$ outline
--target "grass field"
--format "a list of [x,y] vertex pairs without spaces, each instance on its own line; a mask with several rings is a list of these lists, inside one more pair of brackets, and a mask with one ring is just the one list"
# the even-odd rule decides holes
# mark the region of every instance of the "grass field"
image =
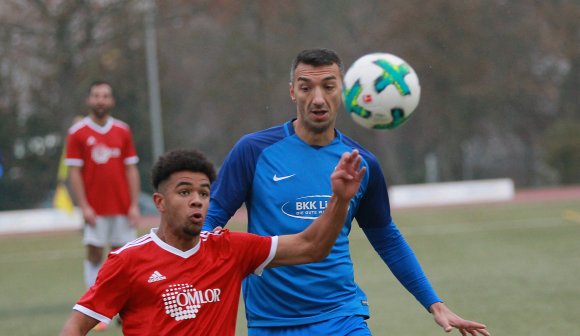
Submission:
[[[580,326],[580,199],[568,200],[497,204],[457,207],[394,210],[395,221],[415,251],[431,281],[440,295],[454,311],[465,317],[486,323],[493,335],[579,335]],[[82,266],[83,247],[80,242],[80,232],[0,237],[0,335],[54,335],[58,333],[74,302],[83,293]],[[369,323],[374,335],[441,335],[446,334],[436,326],[427,312],[398,283],[377,256],[357,226],[351,234],[351,246],[358,284],[368,293],[372,316]],[[243,309],[240,309],[237,335],[246,335]],[[114,326],[100,335],[121,335],[120,328]],[[232,225],[230,229],[244,229],[239,225]]]

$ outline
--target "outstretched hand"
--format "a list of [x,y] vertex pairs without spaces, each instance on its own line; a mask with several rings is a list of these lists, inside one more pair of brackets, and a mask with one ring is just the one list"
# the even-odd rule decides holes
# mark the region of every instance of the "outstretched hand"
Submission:
[[356,193],[360,187],[360,183],[366,171],[366,166],[360,167],[362,159],[358,151],[356,149],[351,152],[344,152],[340,160],[331,176],[331,181],[332,191],[335,196],[341,199],[350,201],[350,200]]
[[480,335],[491,336],[485,325],[474,321],[465,320],[454,313],[446,306],[442,302],[432,304],[429,310],[433,315],[436,323],[442,327],[444,331],[449,333],[455,328],[460,332],[462,336],[466,336],[470,335],[475,336]]

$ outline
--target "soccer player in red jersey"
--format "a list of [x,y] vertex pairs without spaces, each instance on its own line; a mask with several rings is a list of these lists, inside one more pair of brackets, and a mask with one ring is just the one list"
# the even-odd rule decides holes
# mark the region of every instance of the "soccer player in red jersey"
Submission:
[[160,157],[152,170],[152,182],[155,189],[153,200],[162,217],[158,228],[112,252],[100,271],[95,284],[80,298],[63,328],[61,335],[84,335],[99,322],[108,323],[118,312],[123,320],[122,328],[125,335],[234,335],[238,304],[242,279],[252,273],[259,276],[265,268],[321,261],[328,255],[343,225],[352,200],[367,169],[361,166],[361,158],[357,150],[343,154],[330,178],[332,194],[322,215],[303,231],[295,234],[267,237],[227,230],[201,231],[208,209],[210,197],[210,186],[216,176],[213,165],[199,152],[192,150],[174,150]]
[[91,84],[86,103],[89,108],[89,115],[69,128],[65,162],[69,169],[70,182],[85,223],[83,241],[87,249],[84,271],[85,282],[88,287],[92,286],[102,263],[104,248],[108,246],[115,249],[136,238],[135,225],[139,218],[138,197],[140,190],[140,180],[137,168],[138,156],[133,143],[131,131],[127,124],[109,115],[115,104],[111,85],[103,81],[98,81]]

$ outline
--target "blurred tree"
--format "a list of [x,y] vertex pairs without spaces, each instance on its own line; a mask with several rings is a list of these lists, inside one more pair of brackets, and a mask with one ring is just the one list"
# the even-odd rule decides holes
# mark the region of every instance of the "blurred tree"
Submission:
[[564,184],[580,184],[580,122],[578,119],[574,120],[570,119],[564,119],[556,122],[547,129],[543,138],[543,146],[548,164],[557,169],[560,178],[560,182]]
[[[518,186],[537,186],[555,183],[545,172],[546,163],[559,170],[562,183],[576,183],[564,176],[564,166],[574,163],[559,159],[563,166],[555,164],[556,145],[543,146],[560,120],[580,120],[580,21],[580,3],[576,0],[523,1],[477,0],[464,2],[404,0],[318,0],[242,1],[228,0],[156,0],[158,51],[166,148],[191,147],[202,149],[218,166],[236,140],[244,134],[288,120],[296,114],[288,95],[289,68],[293,57],[304,48],[325,47],[337,50],[348,67],[355,59],[369,52],[390,52],[407,60],[419,75],[423,97],[410,122],[393,131],[369,131],[353,123],[344,112],[339,114],[337,127],[376,154],[390,184],[417,183],[426,181],[425,157],[437,157],[439,179],[444,181],[504,177],[514,178]],[[143,2],[138,0],[7,0],[0,2],[0,148],[4,157],[5,174],[0,181],[0,209],[32,207],[49,198],[56,182],[57,163],[65,132],[74,116],[85,113],[84,100],[89,83],[98,78],[113,83],[118,104],[113,114],[131,125],[141,159],[139,166],[145,191],[149,190],[149,171],[152,161],[143,32]]]
[[[116,85],[116,77],[126,83],[127,73],[135,72],[128,61],[117,67],[121,56],[111,44],[116,41],[123,46],[127,46],[126,40],[119,41],[119,33],[128,31],[119,28],[130,25],[128,10],[133,8],[130,1],[109,1],[106,5],[99,1],[89,1],[63,0],[51,2],[10,0],[2,3],[0,32],[3,37],[0,47],[3,51],[1,60],[3,68],[8,70],[1,73],[2,83],[11,90],[1,90],[0,100],[11,102],[1,113],[3,125],[11,126],[4,135],[2,144],[11,165],[11,172],[2,183],[19,186],[8,190],[3,187],[1,192],[10,191],[11,203],[2,202],[0,208],[23,208],[48,205],[56,182],[56,171],[66,132],[74,116],[84,113],[84,99],[90,82],[97,79],[106,79],[111,81],[119,93],[123,93],[123,85]],[[124,106],[123,100],[119,100],[120,111]],[[135,83],[125,85],[135,89]],[[6,118],[11,114],[16,117],[12,119]]]

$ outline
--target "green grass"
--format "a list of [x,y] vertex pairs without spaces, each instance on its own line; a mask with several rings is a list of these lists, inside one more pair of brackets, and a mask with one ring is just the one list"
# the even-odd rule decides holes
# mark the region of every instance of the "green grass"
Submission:
[[[464,317],[486,323],[493,335],[576,335],[580,326],[578,319],[580,296],[580,223],[578,216],[566,219],[566,212],[580,213],[580,200],[498,204],[456,207],[394,210],[394,219],[413,248],[438,293],[454,311]],[[54,335],[58,333],[74,302],[84,291],[82,276],[82,259],[84,251],[80,241],[80,233],[69,232],[59,234],[0,237],[0,335]],[[368,295],[372,316],[369,323],[374,335],[440,335],[445,334],[434,324],[431,317],[395,279],[377,256],[356,225],[351,234],[351,248],[358,282]],[[246,335],[242,306],[238,321],[237,335]],[[119,328],[115,326],[100,335],[121,335]],[[244,229],[239,225],[232,225],[230,229]]]

